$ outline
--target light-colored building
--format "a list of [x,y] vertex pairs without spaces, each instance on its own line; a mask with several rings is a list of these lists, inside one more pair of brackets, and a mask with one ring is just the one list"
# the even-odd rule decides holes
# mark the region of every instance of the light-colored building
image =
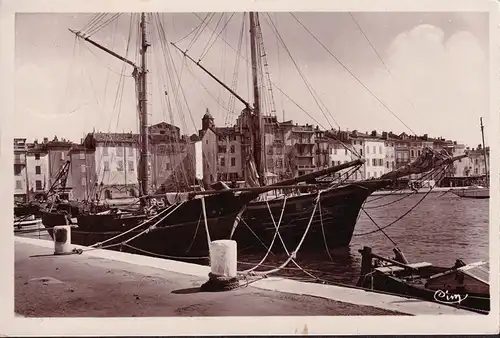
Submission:
[[26,156],[27,150],[26,138],[15,138],[13,143],[14,155],[14,161],[13,165],[14,169],[14,197],[15,201],[20,202],[27,202],[28,200],[29,182],[28,177]]
[[365,168],[365,176],[367,179],[372,178],[380,178],[385,172],[386,163],[386,159],[385,142],[372,133],[371,136],[364,139],[364,157],[366,161],[364,166]]
[[28,183],[30,195],[30,199],[45,193],[50,189],[50,184],[49,157],[46,145],[47,144],[35,142],[28,145],[28,149],[26,155],[28,178]]

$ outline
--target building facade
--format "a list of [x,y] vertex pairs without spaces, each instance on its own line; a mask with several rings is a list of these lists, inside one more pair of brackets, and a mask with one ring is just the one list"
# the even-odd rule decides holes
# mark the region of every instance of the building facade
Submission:
[[17,202],[28,202],[29,183],[28,176],[26,155],[27,151],[27,146],[25,138],[15,138],[13,143],[14,155],[14,161],[13,165],[14,173],[14,200]]

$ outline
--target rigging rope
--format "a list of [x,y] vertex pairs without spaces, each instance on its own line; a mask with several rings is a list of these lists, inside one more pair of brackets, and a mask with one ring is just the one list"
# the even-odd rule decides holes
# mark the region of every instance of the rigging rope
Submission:
[[[394,221],[385,226],[381,227],[380,227],[376,230],[371,231],[362,233],[354,234],[352,235],[356,237],[368,235],[371,234],[381,231],[395,224],[405,217],[417,207],[432,191],[434,187],[434,186],[429,189],[429,190],[416,204],[401,216],[399,217]],[[442,172],[446,172],[444,171],[448,168],[448,164],[442,171]]]
[[402,123],[411,132],[416,135],[416,133],[405,123],[379,98],[347,67],[314,35],[293,13],[289,13],[309,34],[329,53],[347,72],[353,76],[356,81],[364,87],[371,95],[374,98],[388,111]]

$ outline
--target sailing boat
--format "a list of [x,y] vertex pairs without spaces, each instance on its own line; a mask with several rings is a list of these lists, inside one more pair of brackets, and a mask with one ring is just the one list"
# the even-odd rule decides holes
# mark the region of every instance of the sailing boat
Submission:
[[490,197],[489,176],[487,150],[485,146],[484,135],[484,129],[482,117],[480,119],[480,125],[482,137],[483,153],[485,164],[485,170],[486,174],[485,177],[485,185],[474,185],[461,189],[457,189],[451,190],[454,194],[460,197],[469,198],[482,199],[486,199]]
[[[140,25],[141,35],[140,47],[141,61],[139,65],[115,53],[79,32],[70,30],[79,38],[132,66],[137,88],[140,125],[141,158],[139,171],[141,195],[148,197],[141,199],[142,211],[132,217],[114,214],[87,213],[77,216],[78,229],[72,230],[72,242],[86,246],[104,242],[116,249],[167,257],[194,258],[208,255],[207,241],[222,239],[234,239],[240,248],[266,248],[276,235],[275,223],[284,224],[279,233],[287,247],[293,247],[305,238],[304,249],[321,250],[326,245],[330,248],[349,246],[358,215],[365,200],[373,192],[389,185],[400,177],[426,172],[451,163],[461,157],[451,157],[428,148],[424,149],[421,156],[411,163],[377,179],[365,180],[347,184],[342,182],[314,188],[310,192],[268,200],[257,198],[262,194],[273,190],[298,188],[302,182],[313,182],[317,179],[364,163],[363,158],[268,185],[265,184],[262,156],[261,110],[258,86],[256,44],[256,31],[258,27],[258,13],[249,13],[254,105],[249,103],[198,63],[200,67],[244,105],[243,114],[251,131],[248,168],[256,168],[257,186],[243,188],[230,188],[220,182],[213,184],[203,191],[192,191],[181,195],[182,199],[170,205],[161,207],[150,205],[149,200],[165,197],[165,194],[155,195],[149,193],[150,183],[147,163],[149,155],[146,80],[147,73],[146,50],[150,45],[146,38],[146,14],[142,13]],[[57,224],[44,224],[52,235],[52,227]],[[124,235],[129,235],[127,241],[122,240]],[[320,212],[315,212],[318,205]]]

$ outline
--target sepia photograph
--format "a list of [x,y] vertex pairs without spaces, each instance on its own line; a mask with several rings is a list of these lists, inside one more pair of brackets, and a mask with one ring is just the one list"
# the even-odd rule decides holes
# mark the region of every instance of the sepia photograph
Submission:
[[[57,318],[220,318],[261,318],[264,323],[278,316],[297,323],[294,334],[308,334],[311,326],[300,321],[312,316],[383,320],[454,316],[453,321],[490,319],[498,326],[498,259],[490,260],[491,247],[498,245],[498,226],[494,228],[495,243],[491,243],[490,192],[498,189],[495,156],[498,128],[491,96],[492,59],[493,37],[491,12],[442,10],[389,11],[385,10],[265,11],[178,11],[162,10],[110,11],[16,12],[13,17],[12,113],[2,127],[2,172],[13,187],[11,203],[5,203],[5,218],[13,210],[13,308],[15,320]],[[219,334],[229,334],[221,323]]]

